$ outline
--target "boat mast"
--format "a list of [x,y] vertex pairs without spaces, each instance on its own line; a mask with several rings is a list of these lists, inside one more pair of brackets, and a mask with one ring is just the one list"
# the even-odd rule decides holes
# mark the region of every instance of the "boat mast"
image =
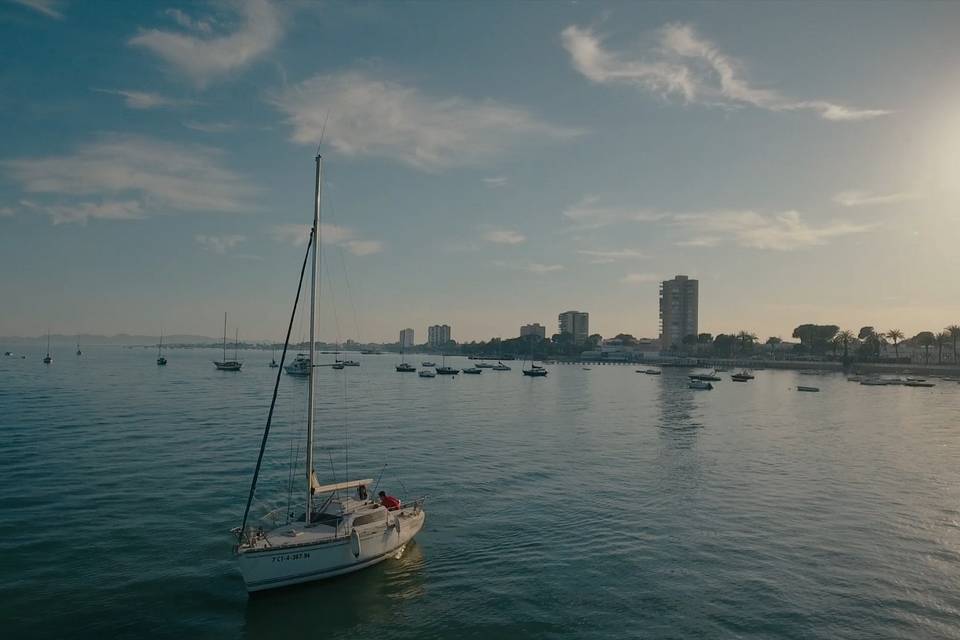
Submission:
[[223,362],[226,362],[226,336],[227,318],[227,314],[225,311],[224,315],[224,319],[223,342]]
[[306,465],[306,505],[305,526],[310,526],[312,510],[313,444],[315,391],[315,350],[316,300],[319,263],[317,259],[320,243],[319,231],[321,191],[322,157],[318,154],[315,158],[316,167],[315,172],[315,203],[312,232],[313,236],[311,271],[309,348],[309,376],[307,422]]
[[162,349],[162,341],[163,335],[161,330],[160,336],[160,340],[158,346],[158,359],[161,355]]
[[234,361],[237,361],[238,341],[238,327],[235,331],[235,344]]

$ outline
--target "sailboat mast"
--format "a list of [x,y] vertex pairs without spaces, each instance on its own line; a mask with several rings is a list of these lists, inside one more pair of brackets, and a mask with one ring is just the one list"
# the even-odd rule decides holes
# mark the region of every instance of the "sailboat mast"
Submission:
[[316,166],[315,189],[315,203],[312,232],[311,292],[310,297],[309,361],[310,366],[309,377],[307,419],[306,468],[306,510],[305,523],[308,527],[311,521],[312,507],[313,447],[314,423],[315,387],[315,333],[317,304],[316,300],[319,262],[317,258],[321,242],[319,238],[322,164],[322,157],[318,154],[315,159]]
[[161,330],[160,336],[160,340],[158,346],[158,359],[161,355],[162,351],[162,341],[163,335]]
[[234,361],[237,361],[238,345],[238,329],[239,328],[235,329],[235,346],[234,357]]
[[227,314],[225,311],[224,315],[224,319],[223,342],[223,362],[226,362],[226,338],[227,318]]

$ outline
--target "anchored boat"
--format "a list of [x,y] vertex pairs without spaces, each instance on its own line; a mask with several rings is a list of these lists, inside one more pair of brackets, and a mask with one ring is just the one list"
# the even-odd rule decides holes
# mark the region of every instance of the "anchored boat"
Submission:
[[[423,498],[406,503],[384,499],[386,506],[371,499],[369,494],[372,478],[320,485],[314,470],[315,371],[314,367],[317,283],[319,279],[318,240],[320,209],[322,160],[319,154],[316,158],[316,196],[311,237],[308,249],[311,260],[310,317],[310,332],[307,368],[309,380],[307,404],[306,457],[303,501],[295,510],[285,507],[272,511],[254,525],[249,523],[250,510],[267,441],[277,395],[275,389],[241,526],[233,530],[237,543],[235,549],[247,591],[252,592],[328,578],[356,571],[401,554],[405,547],[424,526]],[[291,316],[281,361],[283,363],[293,323]],[[301,280],[308,264],[305,256]],[[282,379],[278,372],[276,386]]]

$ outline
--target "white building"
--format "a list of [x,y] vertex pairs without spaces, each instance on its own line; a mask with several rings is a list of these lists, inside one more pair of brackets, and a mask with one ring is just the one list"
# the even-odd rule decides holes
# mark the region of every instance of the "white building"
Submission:
[[661,348],[665,351],[674,345],[679,346],[685,336],[698,334],[698,281],[690,279],[683,275],[677,275],[673,280],[663,281],[660,286],[659,307]]
[[451,341],[451,327],[445,324],[443,325],[433,325],[428,327],[428,344],[435,347],[442,346]]
[[587,312],[573,311],[567,311],[560,314],[558,318],[559,330],[561,334],[568,333],[573,335],[575,344],[583,344],[589,335],[589,315]]
[[542,340],[544,340],[546,336],[546,328],[538,323],[534,323],[520,326],[520,337],[535,336]]
[[401,330],[399,336],[399,343],[401,348],[411,348],[415,345],[414,330],[411,328],[406,328]]

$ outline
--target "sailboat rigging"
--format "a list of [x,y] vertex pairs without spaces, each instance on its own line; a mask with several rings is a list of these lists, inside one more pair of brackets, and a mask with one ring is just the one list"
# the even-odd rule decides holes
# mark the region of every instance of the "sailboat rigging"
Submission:
[[158,353],[156,363],[159,366],[164,366],[167,364],[167,360],[162,354],[163,333],[161,329],[160,337],[158,345]]
[[243,363],[237,360],[238,329],[236,334],[235,343],[234,357],[232,360],[228,360],[226,354],[226,338],[227,314],[225,311],[224,316],[223,345],[223,358],[221,362],[213,361],[217,370],[226,371],[239,371],[241,368]]
[[287,506],[270,512],[255,526],[248,526],[248,520],[275,407],[281,375],[278,371],[269,412],[241,526],[233,531],[237,538],[236,552],[247,590],[251,592],[323,579],[359,570],[400,554],[422,527],[425,519],[422,499],[396,504],[386,501],[390,508],[369,498],[368,488],[373,482],[372,478],[320,485],[314,467],[314,432],[316,393],[316,365],[317,284],[319,279],[320,219],[322,157],[316,155],[315,203],[312,229],[280,362],[282,368],[285,358],[308,259],[311,263],[308,374],[306,454],[304,498],[302,511],[294,514]]

